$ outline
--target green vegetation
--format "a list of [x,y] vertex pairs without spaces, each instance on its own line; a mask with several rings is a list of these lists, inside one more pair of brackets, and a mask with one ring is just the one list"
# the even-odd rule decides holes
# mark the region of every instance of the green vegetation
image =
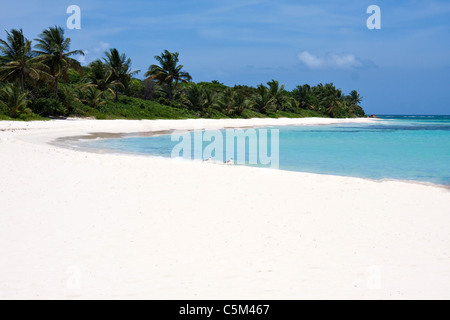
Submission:
[[145,119],[180,119],[197,118],[196,114],[182,107],[182,109],[164,105],[154,101],[125,96],[120,96],[118,102],[113,101],[109,101],[95,108],[79,104],[78,107],[74,111],[73,115],[81,117],[94,117],[98,119],[134,119],[138,120]]
[[[178,65],[179,59],[179,53],[171,53],[165,49],[165,52],[160,55],[162,56],[155,56],[155,58],[161,65],[151,65],[146,75],[149,77],[148,80],[157,80],[159,85],[165,85],[165,91],[167,92],[167,96],[170,101],[174,100],[173,99],[173,91],[176,87],[179,82],[183,82],[186,83],[193,79],[187,72],[181,71],[183,67],[182,65]],[[172,83],[175,81],[175,84]]]
[[33,48],[32,42],[26,38],[21,30],[12,30],[6,33],[6,40],[0,40],[0,120],[33,120],[73,116],[82,117],[93,117],[99,119],[155,119],[218,118],[311,117],[364,117],[365,113],[361,107],[362,97],[354,90],[348,96],[331,84],[322,84],[312,87],[306,84],[289,91],[276,80],[254,87],[239,85],[229,87],[217,81],[194,83],[191,76],[180,63],[179,52],[173,53],[166,50],[160,55],[154,57],[159,64],[152,64],[145,73],[146,79],[141,80],[134,77],[141,71],[133,71],[131,59],[116,49],[105,52],[104,59],[94,61],[83,67],[74,57],[85,54],[80,50],[70,50],[71,40],[65,37],[63,28],[55,26],[42,31]]

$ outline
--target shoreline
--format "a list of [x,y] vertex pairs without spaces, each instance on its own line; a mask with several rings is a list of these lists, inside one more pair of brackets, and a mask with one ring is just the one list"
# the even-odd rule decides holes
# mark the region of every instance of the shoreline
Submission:
[[[77,145],[71,145],[67,142],[80,142],[80,140],[109,139],[118,139],[138,137],[155,137],[163,135],[169,135],[172,133],[168,131],[164,133],[158,132],[154,134],[150,133],[144,135],[140,135],[137,133],[115,134],[110,133],[106,134],[100,133],[93,133],[83,136],[73,136],[57,138],[57,139],[49,143],[50,144],[58,147],[76,151],[79,152],[87,152],[97,154],[107,154],[119,156],[125,156],[142,157],[154,159],[160,159],[168,161],[180,161],[193,162],[212,165],[228,165],[225,163],[217,163],[213,162],[209,163],[199,160],[191,160],[179,158],[175,159],[162,156],[149,154],[128,152],[124,151],[120,152],[116,150],[104,148],[95,148]],[[283,169],[275,169],[246,165],[239,165],[242,167],[253,168],[265,170],[275,170],[287,172],[296,172],[300,173],[324,176],[332,176],[350,178],[366,180],[377,183],[390,182],[397,182],[414,184],[444,189],[450,191],[450,185],[439,184],[426,181],[414,180],[409,180],[389,178],[374,179],[347,175],[342,175],[321,173],[304,171],[299,171]]]
[[[83,140],[110,139],[119,139],[141,137],[154,137],[172,134],[176,130],[169,128],[159,131],[143,131],[122,133],[102,132],[90,132],[86,134],[78,136],[61,136],[47,143],[52,145],[82,152],[88,152],[102,154],[137,156],[141,156],[153,158],[170,160],[172,159],[162,156],[140,153],[126,152],[120,152],[109,149],[94,148],[77,145],[71,145],[70,142],[79,142]],[[302,171],[279,169],[277,170],[289,172],[296,172],[326,176],[332,176],[353,178],[366,180],[379,183],[393,181],[416,184],[450,190],[450,185],[440,184],[427,181],[388,178],[374,179],[363,177],[330,174]],[[305,124],[285,124],[280,125],[273,123],[270,125],[240,126],[238,127],[234,126],[229,127],[224,125],[222,126],[216,124],[208,129],[201,128],[191,129],[182,129],[188,132],[196,130],[223,130],[230,129],[269,128],[275,126],[279,127],[288,126],[305,126]],[[309,126],[315,126],[344,123],[372,123],[382,121],[388,121],[381,119],[372,119],[363,118],[359,119],[343,119],[343,122],[335,121],[332,123],[306,124]],[[212,164],[224,165],[226,163],[209,163]],[[257,166],[244,166],[262,169]],[[246,122],[254,120],[249,118]],[[195,160],[186,160],[189,161],[197,161]],[[368,121],[361,121],[363,120],[370,120]]]
[[310,118],[281,118],[277,119],[269,118],[243,119],[197,119],[175,120],[91,120],[75,118],[64,120],[36,121],[25,122],[7,121],[0,121],[0,134],[3,140],[12,137],[19,138],[38,143],[49,143],[59,138],[91,135],[91,133],[96,132],[103,134],[133,134],[145,132],[149,132],[173,130],[217,130],[229,128],[257,127],[310,125],[324,125],[340,123],[350,123],[375,122],[381,120],[364,118],[350,119]]
[[[172,126],[182,129],[193,125],[210,127],[219,125],[217,121],[108,121],[71,120],[63,122],[10,124],[0,122],[0,140],[0,176],[0,254],[5,257],[0,264],[0,298],[16,299],[287,299],[447,299],[450,295],[449,255],[450,195],[444,188],[401,181],[373,181],[365,179],[239,166],[206,165],[202,162],[169,160],[160,158],[80,152],[47,144],[58,137],[84,135],[93,132],[154,132]],[[229,121],[220,121],[221,125],[230,125]]]
[[307,126],[326,125],[344,123],[372,123],[385,121],[381,119],[359,118],[345,119],[321,118],[277,118],[231,119],[196,119],[174,120],[96,120],[76,118],[71,118],[64,120],[34,121],[0,121],[0,132],[6,133],[11,132],[19,132],[25,133],[31,130],[58,130],[77,130],[84,133],[94,132],[116,134],[133,134],[145,132],[176,130],[190,130],[201,129],[208,130],[234,128],[251,128],[277,126]]

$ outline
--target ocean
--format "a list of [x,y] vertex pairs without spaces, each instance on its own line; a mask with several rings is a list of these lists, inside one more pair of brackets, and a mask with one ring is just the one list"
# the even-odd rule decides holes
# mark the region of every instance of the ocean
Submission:
[[[381,116],[379,121],[372,123],[311,126],[279,127],[272,127],[268,129],[279,129],[279,169],[293,171],[365,178],[378,180],[385,179],[390,179],[428,182],[441,185],[450,185],[450,116]],[[140,154],[155,156],[170,157],[175,146],[179,142],[173,142],[170,135],[152,137],[138,137],[115,139],[107,139],[84,142],[85,147],[108,150],[112,152]],[[258,166],[264,166],[260,164],[251,164]],[[248,146],[246,150],[248,160]],[[224,161],[230,160],[224,157]]]

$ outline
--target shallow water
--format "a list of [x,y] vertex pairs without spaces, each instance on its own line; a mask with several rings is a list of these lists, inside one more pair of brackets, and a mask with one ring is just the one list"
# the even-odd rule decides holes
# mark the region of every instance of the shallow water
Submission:
[[[291,127],[280,127],[274,129],[279,129],[279,168],[285,170],[347,176],[375,179],[393,179],[421,181],[444,185],[450,185],[450,116],[384,116],[381,121],[373,123]],[[99,140],[85,142],[85,146],[119,152],[134,153],[170,157],[173,149],[177,142],[171,142],[171,136],[165,136]]]

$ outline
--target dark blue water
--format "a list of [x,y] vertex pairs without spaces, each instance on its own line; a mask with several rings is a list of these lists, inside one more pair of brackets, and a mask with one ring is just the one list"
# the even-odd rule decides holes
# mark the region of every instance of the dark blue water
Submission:
[[[280,127],[279,152],[280,169],[295,171],[358,177],[374,179],[394,179],[422,181],[445,185],[450,185],[450,116],[383,116],[379,122],[364,124],[351,124],[297,127]],[[172,142],[170,136],[101,140],[88,143],[90,147],[107,149],[119,152],[127,152],[171,157],[172,149],[178,142]]]

